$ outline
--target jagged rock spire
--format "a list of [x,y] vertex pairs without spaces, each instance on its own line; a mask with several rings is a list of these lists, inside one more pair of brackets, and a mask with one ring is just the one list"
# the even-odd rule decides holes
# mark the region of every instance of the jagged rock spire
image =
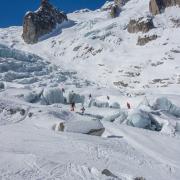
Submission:
[[50,2],[48,1],[50,0],[41,0],[41,4],[46,3]]
[[39,9],[38,10],[34,12],[27,12],[24,18],[23,30],[23,34],[22,36],[25,42],[30,44],[38,42],[39,37],[51,32],[56,26],[57,24],[61,24],[63,21],[67,20],[67,16],[63,13],[59,11],[59,10],[49,3],[49,0],[41,0],[41,5]]
[[41,6],[45,6],[50,5],[49,0],[41,0]]

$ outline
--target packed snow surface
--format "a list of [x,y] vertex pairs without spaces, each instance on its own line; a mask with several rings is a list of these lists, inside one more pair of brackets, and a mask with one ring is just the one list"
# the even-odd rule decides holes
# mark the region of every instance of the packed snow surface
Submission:
[[[133,34],[128,33],[127,28],[130,19],[149,18],[149,0],[130,0],[122,9],[119,17],[112,19],[109,14],[109,8],[113,2],[106,3],[100,10],[92,11],[87,9],[68,14],[69,21],[58,27],[51,33],[39,40],[38,44],[30,45],[25,44],[21,37],[23,27],[12,27],[0,29],[0,164],[0,179],[15,180],[47,180],[51,179],[74,180],[110,180],[132,180],[137,177],[141,177],[147,180],[180,180],[180,174],[180,49],[180,29],[178,23],[180,16],[180,7],[169,7],[161,14],[153,17],[155,28],[144,34],[140,32]],[[158,35],[157,39],[148,43],[144,46],[137,46],[138,36]],[[103,129],[104,133],[100,136],[94,136],[88,132],[96,132]],[[71,107],[75,102],[75,112]],[[129,102],[130,108],[126,107]]]

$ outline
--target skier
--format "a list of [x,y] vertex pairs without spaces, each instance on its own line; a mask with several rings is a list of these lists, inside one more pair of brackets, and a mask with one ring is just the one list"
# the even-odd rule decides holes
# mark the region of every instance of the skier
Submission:
[[89,93],[89,99],[93,98],[92,97],[91,93],[90,95]]
[[131,109],[131,107],[129,102],[127,102],[127,108],[130,109]]
[[67,104],[67,98],[65,96],[64,100],[64,103]]
[[62,92],[65,93],[65,89],[63,88],[62,87]]
[[71,111],[74,111],[75,109],[75,102],[72,102],[71,105]]
[[107,100],[110,100],[110,98],[111,97],[107,96]]
[[85,111],[84,105],[81,109],[82,113],[83,116]]

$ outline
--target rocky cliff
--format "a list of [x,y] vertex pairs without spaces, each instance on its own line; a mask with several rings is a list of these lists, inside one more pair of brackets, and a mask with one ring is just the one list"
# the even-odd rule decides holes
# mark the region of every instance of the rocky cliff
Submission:
[[178,5],[180,6],[180,0],[150,0],[149,6],[150,12],[154,15],[160,14],[163,10],[167,7]]
[[128,32],[130,33],[134,33],[141,32],[145,33],[154,28],[153,20],[150,18],[142,19],[144,18],[140,18],[137,20],[133,20],[135,19],[130,20],[129,24],[128,25]]
[[27,12],[24,18],[23,28],[23,32],[22,36],[25,42],[29,44],[37,43],[38,42],[38,38],[46,34],[51,32],[56,26],[57,24],[61,24],[62,22],[67,20],[67,16],[52,5],[50,4],[48,0],[42,0],[41,3],[41,4],[38,10],[34,12]]

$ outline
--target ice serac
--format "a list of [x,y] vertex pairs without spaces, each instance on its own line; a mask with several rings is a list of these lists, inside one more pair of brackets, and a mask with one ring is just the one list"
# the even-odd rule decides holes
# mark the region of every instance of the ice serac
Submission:
[[104,133],[105,129],[103,125],[100,120],[72,120],[74,121],[63,122],[65,123],[61,122],[60,124],[56,124],[53,128],[55,130],[65,132],[78,133],[85,134],[89,135],[100,136]]
[[160,14],[163,10],[167,7],[178,5],[180,6],[180,0],[150,0],[149,6],[150,12],[154,15]]
[[23,28],[23,32],[22,36],[25,42],[29,44],[33,44],[38,42],[38,38],[44,35],[49,33],[55,28],[57,24],[61,24],[62,22],[67,20],[67,16],[52,5],[50,4],[48,0],[42,0],[41,3],[41,4],[38,10],[34,12],[27,12],[24,18]]

